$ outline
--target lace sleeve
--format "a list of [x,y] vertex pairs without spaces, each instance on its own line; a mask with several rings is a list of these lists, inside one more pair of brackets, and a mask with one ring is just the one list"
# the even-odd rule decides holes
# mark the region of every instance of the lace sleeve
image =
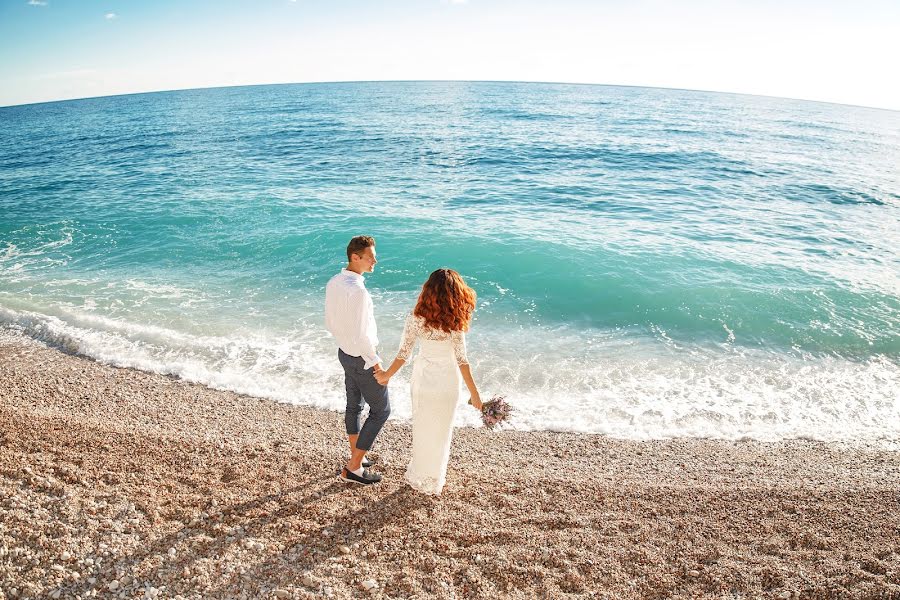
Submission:
[[465,333],[461,331],[453,331],[451,334],[451,340],[454,353],[456,360],[459,365],[468,364]]
[[397,358],[408,362],[419,333],[418,323],[414,314],[410,314],[406,320],[402,336],[400,347],[398,351]]

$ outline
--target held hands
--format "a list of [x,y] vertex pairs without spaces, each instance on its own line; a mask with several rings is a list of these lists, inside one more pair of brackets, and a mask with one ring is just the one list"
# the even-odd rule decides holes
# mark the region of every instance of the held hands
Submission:
[[376,365],[374,372],[374,376],[378,384],[382,386],[387,386],[390,379],[390,377],[387,372],[381,369],[380,365]]

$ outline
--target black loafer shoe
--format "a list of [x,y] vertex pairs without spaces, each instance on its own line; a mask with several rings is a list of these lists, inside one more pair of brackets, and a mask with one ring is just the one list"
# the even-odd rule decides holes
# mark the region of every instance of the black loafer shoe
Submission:
[[347,483],[354,483],[364,485],[368,485],[375,484],[381,481],[382,477],[380,474],[370,472],[369,470],[364,469],[363,474],[360,476],[349,471],[345,468],[341,472],[338,478]]

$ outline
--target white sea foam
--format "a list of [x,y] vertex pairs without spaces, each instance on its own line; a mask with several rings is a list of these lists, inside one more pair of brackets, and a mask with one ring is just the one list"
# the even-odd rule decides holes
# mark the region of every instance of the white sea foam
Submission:
[[19,250],[15,244],[9,243],[7,242],[5,247],[0,248],[0,261],[4,261],[15,257],[19,254]]
[[[158,284],[149,283],[141,280],[133,279],[129,279],[124,282],[124,287],[129,290],[143,292],[151,295],[156,298],[167,299],[178,299],[187,297],[191,297],[197,293],[197,289],[179,287],[174,285]],[[115,287],[115,283],[109,285]]]
[[52,250],[58,249],[72,244],[73,240],[73,231],[72,227],[64,227],[61,232],[63,235],[60,239],[51,241],[43,245],[40,249],[42,253]]
[[268,398],[279,401],[333,409],[338,407],[342,380],[336,360],[327,361],[318,358],[312,347],[316,343],[301,332],[278,339],[243,337],[196,336],[163,328],[119,321],[101,316],[65,310],[58,317],[27,311],[16,311],[0,307],[0,324],[17,329],[42,342],[116,366],[133,368],[175,376],[215,388]]
[[[50,268],[66,265],[70,258],[59,250],[73,243],[73,228],[67,227],[60,232],[63,237],[40,242],[30,249],[24,250],[14,243],[5,242],[6,246],[0,250],[0,273],[7,282],[13,283],[33,279],[35,273]],[[11,276],[12,272],[17,275]]]
[[[792,358],[781,354],[717,349],[646,347],[643,342],[618,340],[613,336],[591,340],[579,356],[570,352],[577,335],[566,331],[544,332],[522,329],[517,333],[503,332],[504,346],[500,346],[500,333],[488,333],[470,343],[470,357],[485,398],[494,393],[507,395],[518,411],[508,426],[523,430],[551,430],[599,433],[621,438],[646,439],[677,437],[774,440],[798,438],[834,441],[871,441],[895,444],[900,440],[900,365],[885,357],[858,363],[837,358]],[[294,328],[274,337],[251,331],[235,331],[227,336],[199,335],[114,319],[69,308],[52,315],[0,307],[0,324],[21,330],[31,337],[114,365],[173,375],[213,387],[285,402],[334,410],[344,409],[343,379],[333,342],[314,319],[299,320]],[[407,367],[392,381],[392,419],[408,420],[411,415]],[[457,425],[477,426],[477,414],[466,407],[459,407]],[[389,331],[383,357],[389,361],[396,332]]]

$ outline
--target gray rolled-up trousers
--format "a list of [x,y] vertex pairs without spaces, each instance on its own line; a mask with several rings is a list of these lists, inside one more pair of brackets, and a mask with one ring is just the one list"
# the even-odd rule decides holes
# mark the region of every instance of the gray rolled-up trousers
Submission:
[[[347,435],[359,435],[356,444],[357,449],[369,450],[390,414],[390,406],[388,388],[379,384],[374,377],[374,368],[364,369],[365,361],[362,357],[351,357],[339,349],[338,358],[344,370],[347,399],[345,415],[345,423]],[[369,415],[360,429],[360,423],[364,402],[369,405]]]

